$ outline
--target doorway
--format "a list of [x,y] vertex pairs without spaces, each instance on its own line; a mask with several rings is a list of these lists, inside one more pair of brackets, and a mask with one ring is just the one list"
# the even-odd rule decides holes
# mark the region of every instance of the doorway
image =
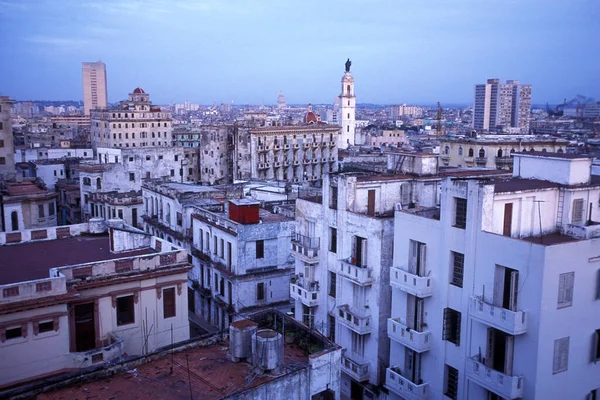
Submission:
[[74,306],[75,330],[75,338],[76,344],[75,348],[76,352],[80,352],[94,349],[96,344],[95,319],[95,311],[94,302],[89,303],[79,304]]

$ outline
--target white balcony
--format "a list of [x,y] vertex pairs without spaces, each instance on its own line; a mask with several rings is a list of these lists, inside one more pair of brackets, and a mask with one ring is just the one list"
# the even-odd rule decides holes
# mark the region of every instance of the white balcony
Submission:
[[488,325],[512,335],[517,335],[525,333],[527,330],[527,314],[523,311],[511,311],[498,306],[492,305],[487,303],[476,296],[472,296],[470,300],[469,311],[471,317],[476,320],[486,325]]
[[399,367],[386,368],[386,374],[385,387],[407,400],[423,400],[428,398],[428,384],[426,383],[416,384],[404,377],[399,372]]
[[339,275],[356,283],[362,286],[371,285],[373,282],[372,269],[365,266],[357,266],[352,258],[348,258],[347,260],[342,260],[338,263],[338,267],[336,271]]
[[421,298],[430,297],[433,293],[432,277],[422,277],[411,273],[396,267],[392,267],[390,270],[390,282],[392,286],[410,294]]
[[506,399],[518,399],[523,397],[524,376],[511,376],[495,370],[486,366],[478,360],[479,356],[474,356],[467,359],[466,371],[466,375],[468,379]]
[[296,300],[300,300],[303,304],[309,307],[313,307],[318,305],[319,301],[318,290],[318,286],[314,282],[309,284],[307,288],[302,287],[299,283],[290,283],[290,294],[292,298]]
[[366,381],[369,379],[369,365],[359,363],[342,354],[341,370],[354,379],[359,382]]
[[371,332],[371,316],[367,313],[368,309],[362,312],[355,309],[352,309],[347,305],[338,306],[336,318],[340,323],[346,326],[350,329],[359,334],[367,334]]
[[302,235],[296,233],[292,236],[291,245],[291,250],[292,256],[296,257],[305,262],[311,264],[318,263],[318,259],[320,242],[320,238],[314,236],[314,238]]
[[388,318],[387,331],[389,338],[419,353],[430,350],[431,346],[431,335],[428,330],[420,332],[413,329],[409,329],[405,324],[401,323],[400,318]]

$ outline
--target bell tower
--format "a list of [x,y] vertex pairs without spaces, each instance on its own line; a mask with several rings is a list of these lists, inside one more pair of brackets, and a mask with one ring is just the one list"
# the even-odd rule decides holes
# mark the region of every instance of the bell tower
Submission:
[[342,128],[339,136],[338,145],[338,149],[345,149],[349,146],[355,144],[355,112],[356,102],[354,90],[354,80],[352,75],[350,72],[351,61],[348,59],[345,64],[345,73],[341,81],[340,109],[341,117],[340,119]]

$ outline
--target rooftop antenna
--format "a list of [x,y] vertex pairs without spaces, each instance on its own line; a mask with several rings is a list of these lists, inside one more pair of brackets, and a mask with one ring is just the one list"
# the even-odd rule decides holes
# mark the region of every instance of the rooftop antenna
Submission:
[[534,200],[534,203],[537,203],[538,209],[539,226],[540,230],[540,244],[543,244],[543,234],[542,230],[541,213],[541,204],[539,203],[543,203],[546,201],[538,200]]

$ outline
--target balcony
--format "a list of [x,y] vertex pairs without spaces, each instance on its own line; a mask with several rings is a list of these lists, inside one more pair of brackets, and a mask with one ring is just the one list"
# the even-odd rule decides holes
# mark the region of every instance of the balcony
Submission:
[[313,142],[312,145],[313,148],[318,148],[319,146],[319,142]]
[[284,167],[286,167],[290,165],[290,162],[288,161],[284,161],[283,164]]
[[428,398],[428,384],[426,383],[416,384],[404,377],[400,373],[400,368],[396,366],[386,369],[386,374],[385,387],[407,400],[420,400]]
[[335,162],[336,161],[336,157],[332,156],[328,159],[332,162]]
[[265,163],[260,163],[259,162],[258,167],[259,170],[267,168],[265,165]]
[[311,164],[311,160],[309,159],[304,159],[303,162],[305,165]]
[[276,150],[276,151],[281,149],[281,146],[279,145],[274,145],[274,150]]
[[296,300],[300,300],[303,304],[309,307],[313,307],[318,305],[319,301],[318,291],[319,289],[317,282],[310,282],[307,284],[301,284],[299,280],[290,283],[290,294],[292,298]]
[[329,141],[329,145],[330,147],[334,147],[336,146],[336,142],[332,141],[330,143]]
[[312,160],[313,165],[314,164],[318,164],[319,162],[319,160],[320,159],[316,158]]
[[301,164],[300,163],[298,160],[294,160],[293,163],[293,165],[297,166]]
[[346,356],[345,353],[342,355],[341,370],[354,379],[359,382],[368,381],[370,373],[369,372],[369,364],[362,364],[355,361]]
[[328,158],[327,157],[323,157],[321,160],[322,163],[324,163],[328,162]]
[[274,162],[274,167],[279,168],[277,167],[281,167],[281,162]]
[[405,324],[401,323],[400,318],[388,318],[388,324],[387,331],[389,338],[394,340],[402,345],[420,353],[430,350],[431,346],[430,341],[430,332],[426,330],[426,331],[419,332],[413,329],[409,329]]
[[497,166],[512,166],[513,164],[513,158],[511,157],[495,157],[495,162]]
[[371,285],[374,280],[372,276],[372,269],[365,266],[360,266],[356,265],[356,261],[351,257],[346,260],[341,260],[339,264],[336,272],[341,276],[354,282],[362,286]]
[[473,295],[470,300],[469,309],[470,316],[474,319],[486,325],[488,325],[512,335],[517,335],[525,333],[527,330],[527,314],[523,311],[512,311],[490,304]]
[[263,145],[259,145],[258,147],[258,151],[260,152],[265,151],[265,146]]
[[487,163],[487,157],[477,157],[475,160],[476,164],[479,166],[485,166]]
[[289,150],[290,149],[290,145],[288,144],[284,144],[283,147],[285,150]]
[[293,149],[299,149],[299,144],[295,143],[297,144],[293,144]]
[[365,307],[363,307],[367,312],[359,312],[354,309],[352,309],[347,305],[342,305],[338,307],[338,311],[336,315],[338,321],[346,326],[355,332],[359,334],[367,334],[371,332],[371,317],[368,313],[368,309]]
[[470,164],[474,163],[474,157],[470,156],[465,156],[464,158],[464,162]]
[[320,238],[316,237],[314,238],[302,235],[296,233],[292,237],[291,243],[292,255],[296,257],[309,264],[313,264],[319,262],[318,257],[320,242]]
[[450,159],[450,155],[448,154],[440,154],[440,158],[444,161],[449,161]]
[[402,269],[393,266],[390,270],[390,283],[392,286],[417,297],[423,298],[431,296],[433,292],[432,278],[428,277],[422,277],[408,272]]
[[506,399],[518,399],[523,397],[524,377],[520,376],[511,376],[495,370],[486,366],[479,360],[479,356],[474,356],[467,359],[466,372],[467,378],[473,382],[489,390]]

